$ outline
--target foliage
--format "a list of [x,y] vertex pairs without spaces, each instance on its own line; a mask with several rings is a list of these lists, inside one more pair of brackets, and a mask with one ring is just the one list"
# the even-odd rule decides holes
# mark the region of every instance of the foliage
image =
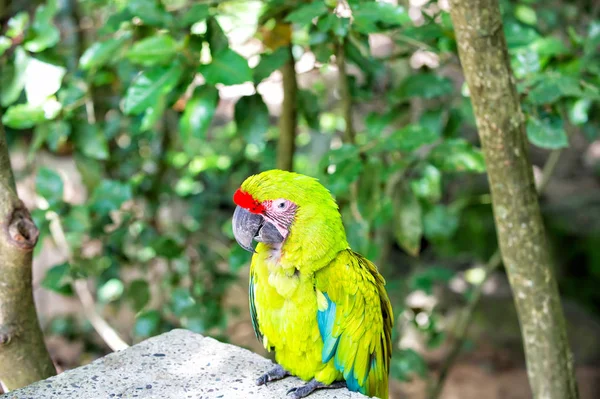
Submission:
[[[56,215],[65,234],[73,258],[50,269],[41,286],[64,295],[73,295],[72,282],[87,277],[95,281],[97,301],[104,307],[126,307],[136,314],[131,336],[140,339],[179,326],[225,338],[228,321],[243,309],[226,308],[224,300],[232,284],[245,276],[249,256],[233,243],[230,224],[232,193],[247,175],[274,167],[277,136],[269,86],[290,54],[275,39],[280,29],[291,28],[294,59],[311,54],[316,60],[310,72],[314,85],[301,85],[297,104],[301,116],[294,170],[319,177],[339,201],[351,247],[376,261],[389,280],[404,280],[392,293],[399,310],[407,293],[418,290],[431,294],[433,285],[446,284],[455,272],[435,266],[443,262],[456,266],[456,259],[483,260],[494,252],[495,242],[489,206],[481,201],[486,191],[483,158],[476,142],[468,89],[452,70],[457,68],[456,45],[449,14],[432,2],[421,7],[417,22],[404,7],[382,2],[348,0],[350,10],[334,1],[285,2],[280,0],[258,1],[193,2],[184,0],[80,1],[69,5],[47,0],[33,12],[22,11],[11,17],[0,36],[2,122],[8,129],[11,140],[29,143],[29,166],[36,166],[36,154],[46,152],[73,159],[88,195],[83,204],[66,200],[64,173],[39,166],[35,180],[40,206],[33,214],[44,238],[53,238],[49,221]],[[578,19],[583,11],[565,3],[571,14],[548,8],[540,1],[503,2],[504,28],[532,145],[546,150],[569,146],[568,130],[580,129],[589,141],[597,138],[598,125],[600,20]],[[342,141],[345,124],[325,78],[335,68],[334,53],[342,45],[352,75],[348,78],[357,125],[354,143]],[[425,363],[416,352],[403,347],[394,357],[393,372],[398,378],[426,374]],[[421,331],[433,347],[445,338],[435,322],[440,316],[436,308],[426,310],[429,322]],[[375,34],[385,35],[393,45],[393,52],[383,57],[375,57],[370,39]],[[436,62],[420,68],[410,67],[418,55]],[[230,105],[234,115],[225,117],[222,109]],[[235,106],[227,95],[235,90]],[[100,246],[90,256],[89,246]]]

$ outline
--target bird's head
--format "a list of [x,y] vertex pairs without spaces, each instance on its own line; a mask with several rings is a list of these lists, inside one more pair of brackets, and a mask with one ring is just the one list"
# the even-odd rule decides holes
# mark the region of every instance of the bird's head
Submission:
[[235,193],[233,199],[237,206],[233,218],[233,233],[239,245],[250,252],[255,252],[253,240],[268,246],[280,246],[288,253],[300,250],[312,252],[315,256],[327,250],[347,247],[346,238],[337,205],[328,190],[314,178],[300,174],[279,170],[269,170],[247,178]]

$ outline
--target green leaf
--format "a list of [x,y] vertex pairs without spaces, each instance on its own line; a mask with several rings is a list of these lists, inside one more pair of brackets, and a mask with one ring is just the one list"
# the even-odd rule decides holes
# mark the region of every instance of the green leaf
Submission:
[[441,198],[441,173],[437,168],[429,164],[422,169],[421,177],[411,181],[411,188],[416,196],[432,203],[438,202]]
[[552,57],[560,55],[568,54],[569,50],[562,40],[560,38],[552,36],[548,36],[539,39],[533,42],[530,46],[539,56],[544,57]]
[[179,46],[176,40],[166,34],[149,37],[138,42],[128,51],[127,56],[130,61],[137,64],[145,65],[168,64],[173,62],[173,58],[179,50]]
[[524,46],[528,45],[540,37],[534,28],[524,25],[516,21],[512,20],[508,20],[504,22],[504,31],[509,49],[513,49]]
[[71,285],[70,268],[68,263],[64,263],[53,267],[48,270],[47,271],[45,276],[41,283],[41,286],[47,289],[62,295],[70,296],[74,294]]
[[183,72],[183,67],[179,62],[175,62],[169,67],[154,67],[148,70],[141,72],[133,81],[129,87],[125,96],[123,108],[125,114],[132,115],[137,115],[143,112],[149,107],[155,105],[160,96],[167,94],[176,86]]
[[213,85],[220,83],[228,86],[243,83],[248,81],[252,81],[252,69],[248,66],[248,62],[243,56],[228,48],[214,54],[211,64],[201,65],[198,70],[204,77],[207,83]]
[[90,210],[101,215],[108,215],[110,211],[118,210],[122,204],[132,198],[132,194],[131,185],[112,180],[102,180],[92,193],[90,200]]
[[393,221],[394,235],[399,246],[405,250],[409,255],[416,256],[420,253],[421,238],[423,233],[422,212],[421,206],[419,202],[412,191],[403,185],[396,192],[393,199],[394,209],[394,219]]
[[154,105],[148,107],[145,112],[141,124],[140,129],[141,133],[147,131],[153,128],[163,115],[166,107],[166,97],[164,96],[159,97]]
[[64,186],[63,182],[59,174],[52,170],[44,167],[38,170],[36,177],[36,192],[47,201],[50,205],[52,207],[62,202]]
[[72,207],[67,215],[62,219],[62,223],[68,243],[73,249],[77,249],[81,247],[84,241],[84,236],[89,233],[91,226],[89,211],[86,205],[78,205]]
[[156,240],[152,243],[152,247],[155,251],[157,255],[166,259],[172,260],[180,257],[184,250],[183,246],[178,243],[174,238],[167,236],[161,236]]
[[149,285],[146,280],[140,279],[136,279],[131,282],[128,287],[126,296],[132,304],[132,306],[135,312],[138,312],[146,306],[150,300],[151,295]]
[[205,4],[194,4],[190,9],[186,11],[182,18],[178,20],[179,27],[188,27],[196,23],[204,20],[208,18],[210,14],[209,13],[209,9],[210,11],[209,5]]
[[485,170],[485,164],[483,156],[480,149],[476,148],[464,139],[448,139],[433,149],[429,155],[430,161],[437,168],[444,172],[464,172],[483,173]]
[[4,107],[6,107],[17,101],[26,83],[26,74],[27,66],[30,62],[30,58],[22,47],[15,47],[14,62],[3,69],[0,79],[0,104]]
[[409,286],[412,291],[421,290],[430,296],[433,292],[433,288],[434,284],[439,282],[446,283],[450,281],[454,277],[455,273],[453,270],[441,267],[434,267],[429,267],[412,275],[409,281]]
[[321,163],[322,169],[328,170],[328,174],[323,177],[322,182],[331,192],[335,196],[344,195],[348,193],[350,184],[358,179],[363,169],[363,162],[355,162],[359,157],[359,150],[356,146],[349,144],[344,144],[339,148],[331,150],[322,158]]
[[415,374],[425,378],[427,371],[427,364],[421,355],[411,349],[401,349],[398,354],[395,354],[392,360],[390,371],[393,377],[402,381],[410,381]]
[[327,39],[329,32],[340,38],[343,38],[347,36],[350,28],[350,18],[345,17],[341,17],[332,13],[328,13],[320,17],[317,22],[317,29],[326,35],[324,36],[322,41],[321,37],[317,37],[313,35],[310,40],[310,44],[313,45],[324,43]]
[[259,62],[254,69],[254,83],[257,84],[268,77],[276,70],[280,68],[289,60],[290,56],[289,49],[284,46],[279,48],[273,52],[268,54],[262,54]]
[[195,300],[190,294],[189,290],[185,288],[176,288],[172,293],[170,298],[171,300],[171,306],[174,314],[179,317],[184,316],[186,312],[191,311],[189,310],[198,306]]
[[108,303],[113,302],[119,299],[123,294],[124,290],[124,286],[122,281],[116,278],[112,278],[107,281],[98,288],[97,293],[97,298],[100,303]]
[[7,126],[14,129],[23,129],[30,128],[45,120],[43,109],[39,106],[32,106],[28,104],[18,104],[8,108],[2,119],[2,123]]
[[556,149],[568,147],[568,139],[563,125],[563,121],[559,116],[553,115],[546,115],[539,119],[531,115],[528,118],[526,128],[529,141],[533,144],[539,147],[549,149]]
[[82,177],[82,181],[87,188],[88,192],[92,192],[100,183],[104,178],[105,169],[104,165],[100,163],[100,161],[87,157],[80,152],[75,152],[73,155],[78,171]]
[[569,108],[569,119],[572,124],[578,126],[583,125],[587,123],[589,118],[589,113],[592,103],[589,99],[579,99],[572,104]]
[[237,128],[237,132],[245,138],[248,143],[259,144],[265,142],[265,135],[270,125],[269,111],[260,94],[241,97],[236,104],[234,116]]
[[4,36],[0,36],[0,56],[2,56],[5,52],[5,51],[11,47],[12,43],[12,41],[8,38]]
[[424,235],[430,240],[437,240],[450,239],[457,231],[459,222],[458,215],[447,207],[443,205],[436,205],[427,211],[424,216]]
[[372,57],[367,34],[360,40],[354,39],[352,35],[350,35],[351,40],[346,40],[344,48],[348,61],[356,65],[366,74],[368,79],[372,79],[383,71],[384,68],[382,63]]
[[229,42],[227,37],[216,19],[217,18],[211,17],[207,19],[207,27],[206,38],[209,44],[211,53],[214,59],[214,55],[229,48]]
[[33,38],[27,40],[24,45],[27,50],[33,52],[40,52],[56,45],[60,39],[60,31],[53,23],[53,19],[58,10],[58,0],[49,0],[46,4],[42,5],[37,8],[32,26]]
[[112,38],[102,42],[97,42],[93,44],[84,52],[79,61],[79,67],[83,70],[97,69],[112,61],[118,59],[120,50],[129,38],[129,35],[124,35],[119,38]]
[[412,75],[403,81],[399,88],[393,93],[393,98],[401,100],[416,97],[430,99],[450,94],[453,92],[453,85],[450,79],[442,76],[429,73],[423,73],[416,75]]
[[108,144],[103,131],[96,125],[87,124],[80,127],[78,133],[75,137],[76,148],[87,157],[99,160],[106,160],[109,156]]
[[[357,4],[353,7],[353,28],[358,31],[367,34],[397,27],[412,22],[404,7],[382,2],[366,2]],[[383,24],[382,29],[379,28]]]
[[26,28],[29,22],[29,16],[26,11],[21,11],[14,16],[8,20],[7,27],[6,35],[11,38],[15,38],[24,34]]
[[311,3],[305,4],[297,8],[289,14],[287,16],[285,19],[286,22],[294,23],[300,25],[307,25],[312,23],[313,19],[322,15],[329,11],[325,4],[322,0],[318,0]]
[[384,141],[386,148],[397,149],[402,151],[411,152],[419,148],[424,145],[431,144],[440,138],[440,132],[436,132],[432,130],[424,128],[423,126],[411,124],[406,126],[405,127],[394,132],[389,138]]
[[141,337],[149,337],[155,335],[159,332],[159,328],[161,323],[161,317],[159,312],[155,310],[148,310],[150,311],[143,312],[137,315],[135,322],[134,331],[135,335]]
[[169,25],[173,23],[173,17],[165,10],[163,5],[160,1],[154,0],[130,0],[126,2],[128,10],[134,15],[140,19],[145,25],[149,25],[161,28]]
[[188,101],[184,112],[179,122],[180,133],[184,145],[189,149],[197,148],[195,147],[204,140],[207,130],[211,123],[218,103],[218,92],[213,86],[203,86],[196,89],[193,95]]
[[522,4],[518,4],[515,8],[515,17],[520,21],[526,24],[535,26],[537,22],[537,17],[536,13],[534,9],[527,5]]
[[369,113],[365,119],[365,123],[368,133],[369,137],[376,139],[380,137],[384,131],[386,127],[392,123],[396,118],[398,116],[396,112],[394,111],[381,114],[374,112]]
[[540,81],[529,93],[527,98],[530,103],[537,105],[546,104],[550,104],[556,101],[562,97],[581,96],[583,92],[580,87],[579,80],[574,77],[554,74],[550,74]]
[[512,52],[511,53],[511,66],[513,70],[516,77],[521,78],[532,75],[541,70],[541,63],[539,54],[531,49],[532,48],[520,48]]

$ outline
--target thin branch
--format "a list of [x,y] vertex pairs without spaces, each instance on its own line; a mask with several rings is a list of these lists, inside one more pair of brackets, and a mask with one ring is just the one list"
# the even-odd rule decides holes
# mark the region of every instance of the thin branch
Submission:
[[114,351],[122,350],[130,347],[107,322],[100,316],[95,307],[95,301],[88,287],[86,280],[76,280],[74,284],[75,291],[82,304],[85,316],[90,322],[96,331],[108,346]]
[[295,66],[295,62],[290,41],[290,43],[287,47],[289,54],[289,59],[283,66],[281,70],[283,78],[283,90],[284,94],[281,113],[279,123],[279,139],[277,145],[277,153],[276,164],[278,169],[292,171],[295,151],[295,142],[297,126],[297,93],[298,89],[297,84]]
[[338,87],[342,109],[343,117],[345,121],[345,127],[344,136],[346,143],[355,144],[355,134],[352,111],[352,99],[346,65],[346,58],[344,46],[345,42],[345,38],[342,42],[336,45],[336,64],[338,68]]
[[[87,285],[87,281],[83,280],[79,280],[74,282],[75,291],[82,305],[83,310],[86,317],[90,322],[95,330],[109,347],[114,351],[122,350],[130,347],[108,323],[101,316],[96,309],[94,299]],[[67,240],[60,220],[57,213],[49,213],[50,221],[50,230],[52,237],[55,242],[71,263],[73,262],[73,254]]]

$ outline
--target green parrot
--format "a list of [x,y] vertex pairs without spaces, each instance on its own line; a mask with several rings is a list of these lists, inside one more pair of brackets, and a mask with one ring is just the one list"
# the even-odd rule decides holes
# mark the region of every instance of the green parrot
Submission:
[[257,379],[258,386],[293,374],[308,382],[289,391],[296,398],[303,398],[319,388],[346,388],[371,396],[388,399],[388,378],[391,353],[392,308],[385,288],[385,279],[379,274],[375,265],[349,247],[337,204],[327,189],[314,178],[281,170],[270,170],[247,178],[232,197],[237,206],[233,216],[233,233],[239,245],[253,254],[249,281],[250,313],[256,335],[268,351],[274,350],[278,366]]

